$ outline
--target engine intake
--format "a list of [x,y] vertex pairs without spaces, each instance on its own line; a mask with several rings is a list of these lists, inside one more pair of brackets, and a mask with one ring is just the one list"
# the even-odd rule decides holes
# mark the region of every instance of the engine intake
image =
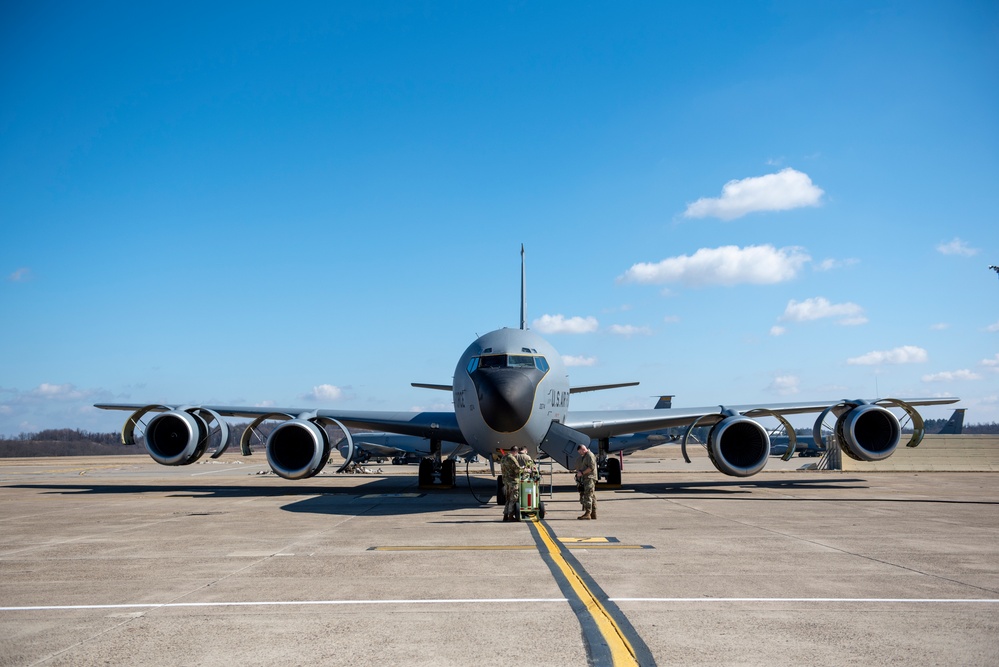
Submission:
[[901,440],[901,428],[895,415],[883,407],[872,404],[863,404],[853,408],[838,417],[835,428],[837,439],[844,454],[855,460],[862,461],[880,461],[892,455]]
[[766,430],[755,420],[742,416],[734,415],[725,418],[713,426],[709,434],[707,450],[711,461],[717,470],[727,475],[741,477],[753,476],[765,467],[770,451],[770,441]]
[[206,451],[209,441],[209,431],[207,422],[199,415],[180,410],[174,410],[157,415],[151,419],[145,429],[144,445],[151,458],[161,465],[186,465],[196,462]]
[[266,452],[269,465],[276,474],[283,478],[292,480],[305,479],[313,476],[320,472],[330,458],[331,448],[331,441],[325,429],[313,422],[305,419],[294,419],[283,423],[273,430],[266,442]]

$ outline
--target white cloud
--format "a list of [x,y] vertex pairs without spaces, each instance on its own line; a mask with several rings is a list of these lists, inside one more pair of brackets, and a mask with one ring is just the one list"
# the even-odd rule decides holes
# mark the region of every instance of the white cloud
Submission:
[[328,384],[324,384],[313,387],[311,392],[305,396],[308,399],[320,401],[334,401],[343,398],[345,394],[343,388]]
[[700,248],[692,256],[684,255],[668,258],[656,263],[640,263],[634,265],[620,277],[618,281],[651,284],[679,282],[689,286],[722,285],[729,286],[743,283],[758,284],[773,284],[793,279],[811,258],[801,247],[787,247],[778,249],[768,244],[742,248],[735,246],[724,246],[717,248]]
[[43,398],[63,398],[72,397],[76,393],[72,384],[63,384],[59,385],[46,383],[42,383],[32,392]]
[[996,322],[986,327],[986,331],[992,333],[999,332],[999,321]]
[[583,318],[578,316],[567,318],[560,314],[554,315],[546,314],[533,321],[532,328],[541,333],[549,334],[556,333],[563,333],[576,334],[591,333],[597,330],[599,325],[598,320],[592,316]]
[[15,390],[6,390],[15,395],[15,401],[20,401],[24,403],[33,403],[49,401],[74,401],[99,397],[108,394],[104,391],[96,389],[83,390],[79,389],[72,384],[59,384],[44,383],[26,392],[19,392]]
[[982,365],[994,371],[999,372],[999,352],[993,358],[989,358],[981,360],[981,365]]
[[901,346],[891,350],[879,351],[874,351],[847,360],[847,365],[872,365],[922,363],[928,361],[928,355],[925,349],[915,346]]
[[776,376],[768,387],[768,390],[779,395],[788,395],[797,394],[799,390],[800,379],[796,376],[792,375]]
[[845,268],[853,266],[859,263],[860,260],[852,258],[843,260],[831,259],[832,258],[823,260],[813,267],[817,271],[827,271],[841,268]]
[[725,220],[732,220],[752,212],[788,210],[801,207],[820,205],[824,191],[813,184],[808,175],[790,168],[786,168],[774,174],[729,181],[723,186],[722,195],[718,198],[702,198],[687,206],[684,216],[690,218],[716,217]]
[[568,367],[587,367],[596,365],[597,361],[597,357],[591,357],[567,355],[561,355],[564,364]]
[[653,333],[651,328],[647,326],[621,325],[615,324],[610,326],[610,332],[613,334],[629,337],[635,335],[650,335]]
[[780,336],[786,333],[786,328],[778,325],[773,325],[770,330],[770,335],[775,336]]
[[15,282],[26,282],[32,278],[32,271],[28,268],[23,267],[16,270],[8,276],[8,281]]
[[979,249],[970,247],[967,243],[957,237],[946,243],[941,243],[936,246],[937,251],[945,255],[973,256],[979,253]]
[[783,314],[778,320],[782,321],[805,322],[825,318],[838,318],[838,323],[842,325],[855,325],[862,324],[868,321],[861,306],[851,302],[833,304],[823,297],[814,297],[802,301],[790,300]]
[[930,326],[930,329],[936,331],[941,331],[945,330],[949,328],[949,323],[944,323],[940,322],[942,323],[937,323]]
[[668,315],[663,317],[663,322],[669,324],[673,324],[677,323],[681,321],[681,317],[676,315]]
[[982,376],[967,369],[962,369],[955,371],[945,371],[933,374],[922,375],[922,382],[928,382],[950,381],[961,380],[980,380]]

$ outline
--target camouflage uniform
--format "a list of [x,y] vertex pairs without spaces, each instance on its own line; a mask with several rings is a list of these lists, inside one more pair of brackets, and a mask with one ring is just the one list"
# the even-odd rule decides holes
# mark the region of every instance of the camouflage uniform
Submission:
[[521,451],[517,456],[517,460],[522,470],[530,471],[534,469],[535,463],[529,454],[525,451]]
[[593,452],[587,451],[587,453],[579,458],[574,469],[580,473],[588,468],[591,472],[580,477],[578,481],[578,486],[580,494],[580,501],[584,515],[596,512],[595,486],[597,479],[597,462],[596,457]]
[[520,518],[515,516],[514,506],[518,502],[520,466],[516,454],[509,452],[501,461],[501,469],[506,495],[506,503],[504,513],[504,517],[509,517]]

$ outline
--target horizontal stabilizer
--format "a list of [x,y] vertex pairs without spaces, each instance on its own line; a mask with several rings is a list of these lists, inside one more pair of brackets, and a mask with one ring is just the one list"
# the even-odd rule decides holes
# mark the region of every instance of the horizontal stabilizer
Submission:
[[594,385],[571,387],[570,390],[570,394],[582,393],[587,392],[626,387],[639,385],[639,382],[626,382],[628,383],[623,383],[599,385]]
[[423,383],[415,383],[415,382],[410,385],[418,388],[423,388],[446,391],[452,391],[454,386],[450,385],[431,384]]

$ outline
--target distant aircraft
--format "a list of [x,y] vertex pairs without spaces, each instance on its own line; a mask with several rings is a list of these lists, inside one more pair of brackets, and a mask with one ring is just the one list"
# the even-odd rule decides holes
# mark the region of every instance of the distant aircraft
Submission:
[[995,271],[999,276],[999,266],[993,265],[992,265],[988,267],[989,269]]
[[[901,409],[912,419],[914,432],[907,445],[916,446],[923,436],[923,422],[915,406],[956,403],[958,398],[865,399],[701,407],[569,412],[569,401],[574,394],[633,385],[637,382],[571,387],[562,358],[547,341],[527,328],[524,251],[521,247],[521,320],[519,329],[502,328],[477,338],[460,356],[450,385],[413,383],[417,386],[451,391],[454,410],[439,412],[404,412],[234,406],[100,403],[96,408],[132,411],[121,432],[124,444],[136,444],[136,429],[143,430],[141,440],[151,457],[163,466],[192,464],[213,447],[217,458],[229,444],[229,425],[222,417],[252,418],[240,444],[245,454],[256,429],[266,420],[281,420],[266,438],[266,456],[271,469],[279,476],[292,480],[313,477],[327,464],[333,445],[326,427],[337,426],[344,432],[349,462],[356,444],[347,427],[425,438],[430,454],[420,462],[418,476],[421,486],[454,484],[456,465],[454,458],[444,459],[443,442],[465,445],[490,460],[514,446],[525,446],[534,459],[542,452],[571,471],[577,461],[577,446],[597,441],[597,455],[609,484],[621,483],[620,461],[609,456],[612,437],[670,428],[685,428],[680,444],[684,452],[689,435],[696,427],[711,427],[705,445],[713,466],[726,475],[745,477],[761,472],[769,458],[770,442],[767,431],[755,418],[774,417],[793,435],[787,415],[817,413],[816,441],[821,442],[821,425],[828,416],[834,416],[836,436],[847,456],[868,462],[890,457],[900,442],[903,429],[889,407]],[[142,428],[142,423],[148,413],[156,413]]]
[[963,433],[963,425],[966,409],[962,408],[957,408],[953,413],[949,419],[938,433],[939,434],[959,435]]

